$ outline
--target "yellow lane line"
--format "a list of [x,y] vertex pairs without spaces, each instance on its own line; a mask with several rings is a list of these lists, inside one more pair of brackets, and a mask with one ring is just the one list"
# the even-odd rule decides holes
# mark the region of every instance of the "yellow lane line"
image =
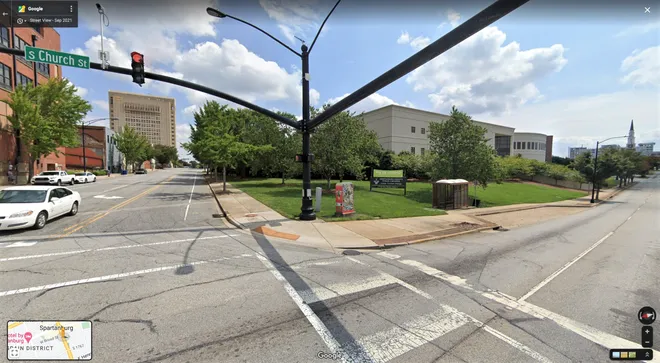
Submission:
[[56,322],[56,326],[61,329],[59,329],[60,336],[64,345],[64,347],[70,360],[73,359],[73,354],[66,339],[65,331],[64,327],[59,323],[61,322]]
[[175,175],[162,182],[155,186],[146,190],[139,194],[123,202],[111,207],[106,212],[102,212],[79,223],[69,227],[63,231],[66,233],[54,236],[55,239],[62,238],[72,234],[83,228],[84,228],[108,215],[112,211],[116,210],[125,206],[143,197],[161,187],[163,184],[168,182],[177,176]]
[[17,322],[10,324],[8,327],[8,329],[12,329],[23,324],[22,322]]

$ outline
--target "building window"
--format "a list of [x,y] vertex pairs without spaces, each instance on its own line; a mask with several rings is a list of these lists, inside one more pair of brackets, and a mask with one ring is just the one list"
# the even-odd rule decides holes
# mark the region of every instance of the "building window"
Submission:
[[411,127],[411,133],[415,133],[416,131],[416,127],[412,126]]
[[425,130],[426,132],[425,128],[421,128],[421,134],[425,134]]
[[424,155],[425,153],[425,148],[421,148],[420,151],[421,155]]
[[415,147],[411,147],[410,150],[411,154],[415,154],[416,152]]
[[43,63],[36,63],[37,65],[37,71],[44,75],[48,77],[50,76],[50,69],[49,64]]
[[521,142],[521,147],[522,145],[521,150],[525,150],[526,148],[525,149],[526,143],[525,142]]
[[496,151],[499,156],[507,156],[511,155],[511,136],[506,135],[502,135],[500,136],[495,136],[495,147]]
[[10,47],[9,34],[9,29],[3,26],[0,26],[0,44],[5,47],[9,48]]
[[16,79],[17,85],[32,85],[32,79],[18,72],[16,72]]
[[0,63],[0,87],[8,90],[12,90],[11,68],[4,64]]
[[[29,46],[30,45],[18,36],[14,34],[14,48],[16,49],[25,50],[25,45]],[[27,60],[24,57],[20,56],[16,56],[17,59],[24,63],[29,64]]]
[[527,142],[527,148],[528,150],[532,150],[532,142]]

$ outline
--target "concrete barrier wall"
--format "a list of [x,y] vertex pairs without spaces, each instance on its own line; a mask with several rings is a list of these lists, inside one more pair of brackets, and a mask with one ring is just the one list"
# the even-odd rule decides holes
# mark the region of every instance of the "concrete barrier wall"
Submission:
[[545,176],[535,176],[531,178],[524,178],[524,179],[535,182],[543,184],[561,187],[579,190],[590,191],[592,187],[592,183],[582,183],[573,181],[565,180],[556,180],[552,178]]

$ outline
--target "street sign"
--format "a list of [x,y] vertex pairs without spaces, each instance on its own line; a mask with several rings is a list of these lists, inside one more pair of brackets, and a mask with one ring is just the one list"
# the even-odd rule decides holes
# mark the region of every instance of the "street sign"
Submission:
[[370,192],[374,188],[399,188],[404,189],[404,196],[407,192],[406,183],[407,179],[404,175],[404,170],[380,170],[374,169],[370,183]]
[[90,57],[75,54],[59,52],[54,50],[25,46],[25,59],[28,61],[53,64],[57,65],[88,69],[90,68]]

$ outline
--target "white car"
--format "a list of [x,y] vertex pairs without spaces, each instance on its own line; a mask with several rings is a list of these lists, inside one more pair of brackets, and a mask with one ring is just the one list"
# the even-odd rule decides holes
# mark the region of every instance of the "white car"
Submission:
[[37,175],[32,178],[31,183],[34,185],[39,184],[58,185],[65,184],[69,184],[73,185],[75,183],[74,176],[69,174],[65,171],[45,171]]
[[96,182],[96,175],[90,172],[82,172],[80,173],[76,173],[74,176],[74,181],[77,183],[81,183]]
[[11,187],[0,190],[0,231],[34,227],[32,228],[39,229],[44,228],[48,221],[65,214],[68,214],[72,216],[77,214],[81,201],[81,197],[79,193],[63,187],[49,186],[19,186],[15,187]]

